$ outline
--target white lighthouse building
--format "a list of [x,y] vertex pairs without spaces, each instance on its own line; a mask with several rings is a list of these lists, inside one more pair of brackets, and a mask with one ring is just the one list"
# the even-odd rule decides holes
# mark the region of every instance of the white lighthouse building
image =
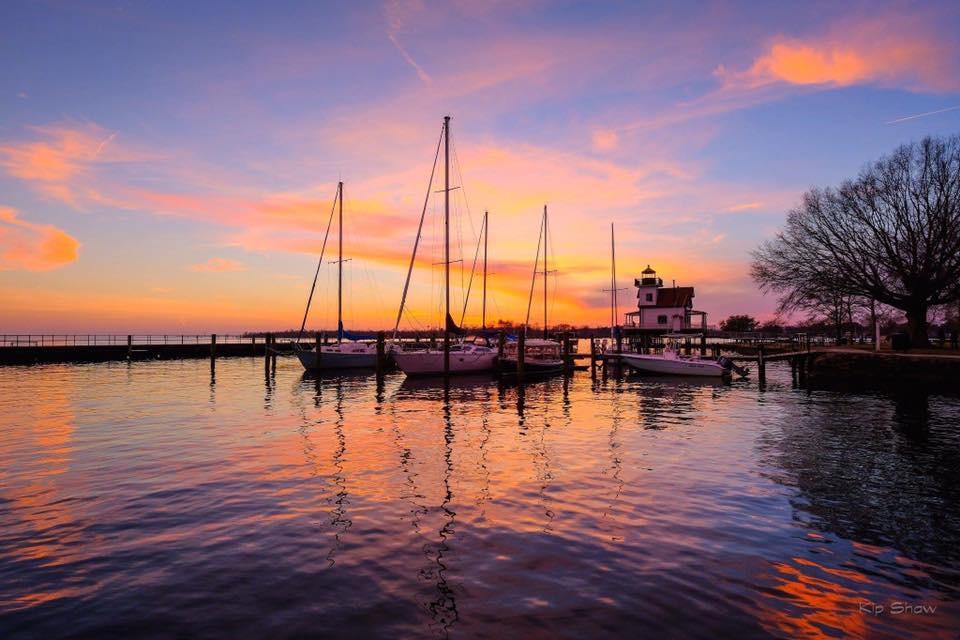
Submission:
[[640,278],[634,280],[637,291],[637,310],[626,314],[624,327],[627,331],[657,333],[676,332],[693,329],[692,316],[699,315],[701,320],[701,328],[706,326],[706,313],[693,310],[694,287],[664,287],[661,278],[657,277],[655,270],[648,265],[643,271]]

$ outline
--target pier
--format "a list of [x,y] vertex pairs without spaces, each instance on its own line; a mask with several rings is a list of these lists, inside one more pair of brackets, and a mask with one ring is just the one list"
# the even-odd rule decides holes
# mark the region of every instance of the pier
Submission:
[[[217,358],[244,356],[263,356],[267,351],[267,341],[270,336],[211,334],[174,335],[97,334],[0,334],[0,365],[15,365],[72,362],[104,362],[108,361],[198,358],[209,358],[214,362]],[[290,350],[288,343],[274,343],[270,347],[281,352]]]

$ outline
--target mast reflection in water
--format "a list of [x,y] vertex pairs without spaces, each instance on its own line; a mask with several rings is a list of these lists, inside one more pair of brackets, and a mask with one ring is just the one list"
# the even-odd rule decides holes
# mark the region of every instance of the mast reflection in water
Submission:
[[[769,364],[766,385],[608,376],[546,379],[521,386],[480,378],[433,382],[386,376],[305,377],[296,361],[280,358],[275,371],[264,376],[259,359],[219,360],[214,381],[205,361],[0,368],[0,638],[132,637],[578,637],[655,635],[677,637],[954,636],[960,622],[960,398],[910,392],[891,395],[793,387],[788,369]],[[917,608],[894,614],[895,602]]]

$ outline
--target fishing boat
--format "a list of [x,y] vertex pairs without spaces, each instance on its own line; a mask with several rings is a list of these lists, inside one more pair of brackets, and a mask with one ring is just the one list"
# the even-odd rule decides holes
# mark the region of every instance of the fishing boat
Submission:
[[[561,351],[561,345],[557,341],[534,338],[524,340],[524,373],[529,375],[562,373],[564,369],[564,363]],[[509,341],[504,346],[504,353],[500,361],[501,372],[512,374],[518,373],[519,362],[518,357],[519,341]]]
[[746,369],[738,366],[729,358],[721,357],[714,359],[682,354],[674,340],[695,337],[690,334],[684,334],[680,336],[663,336],[667,342],[662,354],[619,353],[619,357],[621,362],[638,371],[648,374],[682,376],[730,377],[734,374],[744,377],[750,372]]
[[[376,343],[356,341],[343,341],[346,339],[363,337],[344,331],[342,315],[343,286],[342,281],[344,259],[343,254],[343,181],[338,183],[336,194],[327,227],[316,272],[310,292],[300,332],[294,346],[294,351],[302,365],[308,371],[371,368],[376,368],[377,361]],[[335,262],[338,266],[337,305],[337,339],[335,344],[309,347],[300,344],[323,259],[334,211],[338,210],[338,258]]]
[[[525,338],[523,347],[524,373],[555,373],[564,371],[564,363],[561,351],[562,347],[560,343],[548,338],[548,263],[548,207],[544,205],[543,214],[534,267],[524,331],[529,324],[530,314],[537,275],[541,274],[543,278],[543,339]],[[510,374],[519,372],[519,354],[521,346],[519,341],[509,341],[505,346],[504,353],[499,362],[499,367],[502,372]],[[539,271],[540,246],[542,245],[544,257],[542,272]]]
[[[488,346],[460,341],[466,334],[454,321],[450,311],[450,146],[450,116],[445,116],[434,164],[435,169],[441,142],[444,148],[444,306],[445,318],[442,347],[422,350],[395,350],[392,356],[398,367],[408,376],[447,375],[493,371],[498,353]],[[422,230],[434,174],[432,170],[420,223],[408,271],[394,332],[396,338],[405,303],[413,267]]]

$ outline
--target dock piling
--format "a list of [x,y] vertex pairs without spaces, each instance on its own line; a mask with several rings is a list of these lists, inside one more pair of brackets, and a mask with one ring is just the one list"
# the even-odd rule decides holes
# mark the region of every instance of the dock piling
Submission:
[[321,347],[322,345],[322,334],[318,332],[315,338],[315,368],[319,370],[322,351]]
[[592,338],[590,340],[590,365],[591,377],[594,378],[596,377],[597,362],[597,348],[596,339]]
[[210,363],[211,373],[215,372],[216,354],[217,334],[211,334],[210,341]]
[[269,378],[270,372],[270,357],[272,333],[267,333],[264,338],[264,363],[265,377]]
[[380,331],[377,333],[376,348],[376,372],[377,376],[382,376],[386,369],[385,331]]
[[[277,360],[277,352],[274,347],[271,351],[271,375],[275,376],[276,372]],[[271,335],[271,346],[275,346],[276,340],[275,336]]]
[[127,335],[127,356],[126,356],[128,361],[132,359],[132,335]]
[[520,332],[518,336],[517,353],[517,376],[522,379],[525,367],[525,330]]
[[761,384],[765,383],[765,367],[764,346],[762,342],[758,344],[757,352],[758,362],[758,374]]

